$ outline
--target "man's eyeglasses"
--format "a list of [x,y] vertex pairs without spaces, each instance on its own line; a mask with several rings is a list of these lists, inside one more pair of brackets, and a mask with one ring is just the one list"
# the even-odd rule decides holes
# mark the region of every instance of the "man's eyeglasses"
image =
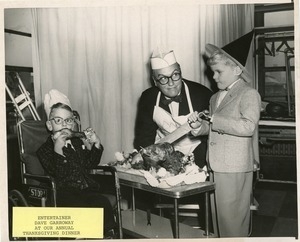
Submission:
[[169,76],[164,76],[158,79],[155,78],[155,80],[161,84],[162,85],[166,85],[169,81],[170,78],[173,81],[177,81],[181,79],[181,74],[180,72],[177,72],[173,73],[171,76],[167,77]]
[[59,125],[63,124],[64,121],[67,125],[72,125],[74,122],[75,121],[73,117],[72,118],[68,118],[64,119],[60,117],[54,117],[48,120],[51,121],[52,119],[55,123],[55,124]]

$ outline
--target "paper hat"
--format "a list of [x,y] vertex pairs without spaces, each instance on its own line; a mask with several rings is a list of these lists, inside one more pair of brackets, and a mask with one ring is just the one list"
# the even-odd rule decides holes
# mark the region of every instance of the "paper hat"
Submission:
[[150,60],[151,64],[152,71],[153,70],[155,70],[165,68],[170,66],[176,63],[177,63],[175,56],[173,51],[170,51],[166,53],[163,53],[158,50],[159,51],[154,51]]
[[46,94],[44,100],[44,108],[47,115],[47,117],[48,119],[50,114],[51,108],[52,106],[57,103],[62,103],[67,105],[71,108],[72,108],[69,100],[67,96],[55,89],[53,89],[49,91],[50,92]]
[[247,82],[251,82],[252,80],[251,75],[246,71],[245,66],[250,48],[253,36],[254,31],[251,31],[234,41],[228,44],[222,48],[220,48],[211,44],[207,44],[206,46],[206,50],[209,55],[211,55],[217,50],[221,52],[230,59],[241,68],[243,72],[242,71],[241,77]]

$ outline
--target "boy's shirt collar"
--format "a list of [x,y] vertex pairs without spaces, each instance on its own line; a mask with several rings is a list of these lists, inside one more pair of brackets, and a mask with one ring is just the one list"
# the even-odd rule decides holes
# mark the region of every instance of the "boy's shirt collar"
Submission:
[[240,80],[242,79],[240,78],[237,79],[237,80],[224,89],[224,91],[228,91]]
[[65,145],[65,147],[68,147],[68,144],[70,144],[72,148],[72,149],[76,150],[75,149],[72,144],[71,140],[69,139],[70,140],[66,140]]

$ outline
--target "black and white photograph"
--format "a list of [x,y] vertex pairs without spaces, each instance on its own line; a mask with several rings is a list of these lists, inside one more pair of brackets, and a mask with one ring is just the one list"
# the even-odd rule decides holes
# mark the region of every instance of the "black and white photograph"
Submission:
[[161,240],[248,241],[298,241],[298,205],[296,123],[297,109],[297,80],[299,76],[299,0],[247,1],[161,0],[25,1],[0,1],[3,16],[2,27],[2,99],[1,112],[3,123],[1,147],[2,162],[1,171],[2,196],[1,203],[1,241],[115,240],[156,239]]

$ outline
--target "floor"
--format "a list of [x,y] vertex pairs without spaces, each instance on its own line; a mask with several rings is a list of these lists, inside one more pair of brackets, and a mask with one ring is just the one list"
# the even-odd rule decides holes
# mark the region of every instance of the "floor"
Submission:
[[[250,237],[289,237],[298,238],[298,230],[297,207],[297,188],[296,184],[288,184],[269,182],[257,182],[254,192],[254,196],[259,205],[258,210],[253,212],[252,219],[252,228]],[[201,227],[201,221],[199,224],[199,219],[194,217],[181,217],[179,222],[196,227]],[[143,208],[143,204],[136,203],[137,207]],[[166,212],[164,216],[168,216]]]
[[[298,238],[298,230],[297,207],[297,186],[294,184],[288,184],[264,182],[259,182],[256,186],[254,192],[254,196],[259,205],[258,210],[253,212],[252,221],[252,226],[251,233],[250,237],[289,237]],[[193,226],[197,226],[197,220],[194,218],[183,218],[182,222]]]
[[298,238],[298,230],[297,207],[297,186],[293,184],[271,183],[267,182],[259,182],[256,186],[254,193],[254,195],[259,204],[259,210],[253,213],[253,225],[251,237],[291,237]]

